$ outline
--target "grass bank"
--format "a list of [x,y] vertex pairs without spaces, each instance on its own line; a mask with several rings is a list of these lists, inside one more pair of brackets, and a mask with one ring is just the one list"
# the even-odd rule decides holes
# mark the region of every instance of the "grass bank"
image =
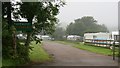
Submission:
[[[74,42],[66,41],[56,41],[56,42],[64,44],[71,45],[72,46],[80,49],[85,50],[99,54],[110,56],[112,56],[112,50],[104,47],[94,46],[95,45],[86,44],[78,42]],[[118,52],[116,52],[116,56],[118,56]]]
[[31,45],[33,48],[34,49],[30,50],[30,60],[33,62],[41,63],[48,62],[53,60],[51,56],[43,49],[41,44],[37,44],[34,42],[32,42]]
[[[51,61],[54,59],[43,49],[41,44],[37,44],[34,42],[36,41],[32,42],[30,46],[33,47],[31,51],[30,49],[30,55],[29,53],[30,60],[31,62],[36,63],[42,63]],[[15,61],[11,59],[2,59],[2,66],[6,66],[4,67],[8,66],[6,67],[13,66],[17,66]],[[20,65],[22,66],[21,63]]]

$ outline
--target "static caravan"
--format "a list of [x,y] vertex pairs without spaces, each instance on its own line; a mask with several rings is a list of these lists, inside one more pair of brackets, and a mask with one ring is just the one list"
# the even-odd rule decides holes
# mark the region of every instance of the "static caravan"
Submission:
[[45,40],[51,40],[51,37],[47,35],[42,35],[42,39]]
[[74,35],[68,35],[67,38],[67,40],[70,40],[75,41],[80,39],[80,36]]
[[103,40],[111,40],[111,33],[96,33],[95,38],[96,39],[97,39],[100,40],[98,39]]
[[113,31],[111,32],[112,40],[114,40],[116,45],[119,45],[119,31]]
[[119,32],[117,31],[112,31],[111,34],[111,39],[114,40],[115,40],[115,35],[119,35]]
[[84,36],[84,42],[92,42],[92,40],[96,34],[97,33],[85,33]]
[[106,33],[101,32],[97,33],[85,33],[84,36],[84,42],[91,42],[96,39],[99,40],[110,40],[111,38],[111,34],[110,33]]
[[[110,45],[114,44],[113,43],[114,41],[116,46],[117,45],[119,44],[118,39],[119,41],[119,32],[117,31],[113,31],[109,33],[98,32],[100,33],[85,33],[84,36],[84,42],[87,43],[91,43],[97,45],[98,44],[99,46],[103,46],[106,45],[104,46]],[[108,46],[108,47],[109,47],[110,46]]]
[[37,38],[45,40],[51,40],[51,37],[47,35],[35,35]]

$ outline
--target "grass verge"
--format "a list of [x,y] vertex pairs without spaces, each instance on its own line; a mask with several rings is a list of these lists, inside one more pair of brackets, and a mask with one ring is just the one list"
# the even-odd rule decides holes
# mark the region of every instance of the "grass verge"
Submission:
[[[30,49],[30,54],[29,55],[31,62],[36,63],[42,63],[51,61],[54,59],[42,48],[41,44],[37,44],[34,42],[36,41],[32,42],[30,46],[33,47],[31,51]],[[16,62],[14,60],[10,59],[2,59],[2,65],[1,66],[9,67],[10,66],[16,66]]]
[[13,60],[9,59],[3,59],[2,62],[2,66],[15,66],[15,64]]
[[30,55],[30,60],[33,62],[41,63],[48,62],[53,60],[51,56],[42,48],[41,44],[37,44],[34,42],[33,41],[31,45],[33,48],[34,49],[30,50],[30,54],[29,57]]
[[105,55],[112,56],[112,50],[108,49],[109,48],[98,47],[90,45],[78,44],[80,45],[74,45],[74,47],[84,50],[85,50],[96,53]]
[[[76,42],[62,41],[56,41],[56,42],[69,45],[73,45],[72,46],[80,49],[89,51],[95,53],[109,56],[112,56],[112,50],[104,47],[100,47],[88,44],[78,43],[80,42]],[[118,56],[118,52],[116,52],[116,56]]]

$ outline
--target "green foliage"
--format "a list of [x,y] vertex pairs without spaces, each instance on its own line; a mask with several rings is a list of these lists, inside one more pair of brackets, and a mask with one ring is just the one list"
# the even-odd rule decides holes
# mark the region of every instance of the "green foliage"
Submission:
[[2,59],[2,66],[5,66],[2,68],[6,67],[7,68],[7,66],[15,66],[15,62],[13,60],[9,59]]
[[[22,17],[27,19],[29,23],[32,23],[32,24],[33,30],[32,32],[27,32],[27,39],[25,44],[28,48],[30,41],[33,41],[29,39],[31,39],[32,36],[34,40],[35,39],[37,38],[33,37],[35,33],[39,33],[43,31],[44,31],[44,35],[46,32],[46,34],[50,34],[54,31],[55,25],[57,21],[56,15],[59,13],[59,8],[61,4],[62,6],[62,2],[56,3],[45,1],[47,2],[22,2],[20,9],[20,14],[18,14],[22,16]],[[40,40],[35,40],[37,45],[38,42],[40,42]],[[33,20],[33,19],[37,21],[33,23],[32,22]],[[26,49],[27,52],[29,49]]]
[[[43,34],[50,34],[54,31],[56,22],[57,22],[57,20],[56,16],[59,12],[59,10],[60,6],[64,4],[62,1],[56,1],[56,3],[54,2],[44,1],[46,2],[22,2],[20,8],[20,10],[16,9],[18,10],[18,14],[13,14],[18,16],[19,15],[28,20],[28,22],[32,24],[33,30],[32,32],[27,32],[27,39],[25,45],[28,46],[29,46],[30,41],[31,37],[33,37],[35,33],[39,33],[43,31]],[[34,22],[33,24],[33,20],[35,20]]]
[[[13,52],[13,48],[11,47],[13,47],[12,43],[13,45],[12,40],[12,34],[13,33],[9,32],[8,28],[8,24],[6,22],[3,22],[2,26],[3,24],[2,35],[2,54],[3,58],[9,58],[10,57],[11,58]],[[7,40],[7,44],[6,42]],[[9,40],[9,41],[8,42],[8,40]]]
[[[45,32],[46,30],[46,34],[47,33],[51,34],[54,30],[55,29],[55,25],[57,21],[56,15],[59,13],[59,9],[61,5],[62,7],[64,3],[63,2],[58,0],[59,1],[51,2],[47,2],[49,1],[43,2],[24,2],[18,3],[18,1],[15,5],[15,3],[3,2],[3,6],[2,10],[3,14],[2,17],[3,15],[2,19],[7,21],[3,22],[2,29],[2,42],[3,48],[2,46],[3,52],[2,50],[3,54],[2,52],[3,56],[3,59],[7,60],[11,60],[15,62],[15,65],[17,65],[25,63],[30,61],[29,54],[29,49],[32,49],[32,47],[28,45],[31,43],[29,42],[35,40],[31,37],[33,37],[35,33],[38,33],[42,31],[43,28]],[[24,40],[24,42],[22,42],[23,40],[22,41],[17,39],[16,44],[17,46],[16,51],[16,55],[14,52],[15,50],[13,44],[13,32],[17,31],[16,30],[13,25],[12,21],[10,20],[12,19],[11,16],[12,16],[11,13],[13,14],[13,18],[17,21],[21,20],[20,19],[20,15],[23,18],[27,19],[30,24],[31,22],[33,29],[33,31],[31,32],[23,32],[21,33],[27,34],[27,40]],[[19,4],[20,8],[14,7],[17,6],[18,6]],[[33,23],[33,20],[37,21]],[[38,42],[40,41],[36,40],[38,44]],[[25,43],[26,44],[21,44],[21,43]],[[8,16],[6,17],[3,16]]]
[[2,33],[2,52],[3,66],[8,66],[6,65],[10,66],[8,65],[15,65],[13,66],[25,63],[29,60],[29,56],[27,55],[28,51],[27,51],[25,46],[22,44],[20,44],[21,42],[20,43],[18,39],[16,42],[17,48],[16,49],[16,53],[17,51],[16,55],[14,54],[13,43],[12,31],[9,29],[8,28],[8,24],[6,22],[5,20],[2,25],[3,26]]
[[56,16],[59,12],[60,5],[61,5],[64,3],[62,2],[61,1],[56,3],[52,2],[45,1],[47,2],[23,2],[21,5],[20,10],[20,14],[22,17],[27,19],[28,21],[28,22],[32,23],[32,20],[35,19],[36,21],[33,25],[35,32],[40,32],[43,28],[45,32],[46,30],[46,33],[50,33],[51,34],[54,30],[55,26],[54,25],[56,24],[57,20]]
[[104,24],[102,25],[97,24],[97,23],[96,19],[95,21],[93,17],[89,16],[85,16],[85,17],[80,18],[82,19],[77,19],[76,18],[75,23],[70,23],[67,28],[66,30],[67,34],[74,34],[83,36],[85,34],[83,33],[90,32],[108,32],[108,31],[105,25]]

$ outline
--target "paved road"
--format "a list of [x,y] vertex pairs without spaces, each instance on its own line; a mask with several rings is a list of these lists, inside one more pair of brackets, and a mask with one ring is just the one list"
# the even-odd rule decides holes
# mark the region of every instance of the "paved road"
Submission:
[[75,48],[69,45],[59,44],[61,43],[49,42],[43,42],[44,46],[43,46],[48,53],[53,55],[54,59],[55,58],[54,62],[50,63],[47,63],[43,65],[52,66],[118,66],[118,65],[117,61],[113,61],[112,59],[113,58],[109,56],[105,56],[103,55],[97,54],[82,50]]

